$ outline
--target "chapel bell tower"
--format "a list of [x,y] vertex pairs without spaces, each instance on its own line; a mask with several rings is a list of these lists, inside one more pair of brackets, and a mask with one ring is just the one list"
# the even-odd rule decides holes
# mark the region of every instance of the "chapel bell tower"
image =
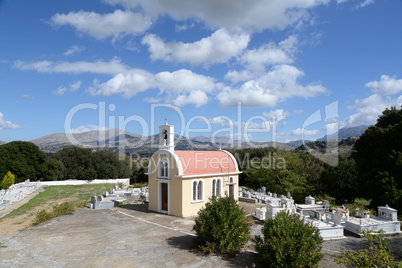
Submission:
[[169,125],[166,118],[165,120],[165,124],[160,126],[159,129],[159,149],[166,149],[164,150],[174,151],[174,127],[173,125]]

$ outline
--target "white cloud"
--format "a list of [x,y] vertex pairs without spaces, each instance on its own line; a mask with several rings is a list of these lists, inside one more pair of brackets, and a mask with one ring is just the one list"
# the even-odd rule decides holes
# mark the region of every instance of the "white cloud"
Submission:
[[373,81],[366,83],[365,87],[373,89],[371,90],[382,95],[389,95],[396,94],[400,92],[402,92],[402,79],[397,80],[395,76],[391,77],[387,75],[382,75],[380,79],[380,81]]
[[238,71],[234,70],[229,71],[225,76],[225,79],[229,80],[233,83],[237,83],[241,81],[246,81],[257,77],[263,75],[266,71],[266,67],[269,66],[284,64],[289,64],[294,62],[294,55],[297,50],[298,42],[298,36],[291,35],[286,39],[282,41],[277,45],[273,42],[264,45],[256,49],[248,50],[239,58],[239,62],[245,67],[245,70]]
[[300,128],[296,129],[295,128],[292,132],[292,135],[294,135],[306,137],[317,135],[316,134],[320,131],[316,130],[308,130]]
[[162,96],[165,102],[174,104],[178,106],[182,106],[188,104],[195,104],[196,108],[207,103],[209,99],[207,94],[213,91],[216,86],[212,78],[197,74],[184,69],[173,72],[161,72],[155,75],[146,71],[138,69],[134,69],[126,73],[121,73],[104,83],[95,82],[93,87],[88,90],[93,95],[100,95],[109,96],[115,94],[120,94],[126,98],[130,98],[141,92],[151,89],[159,89],[160,93],[158,98],[149,98],[145,101],[152,102],[159,102]]
[[161,93],[166,93],[165,101],[169,103],[171,102],[178,106],[182,106],[186,104],[195,104],[196,107],[199,107],[207,103],[209,99],[207,93],[211,92],[215,89],[216,85],[214,82],[213,78],[197,74],[185,69],[183,69],[173,72],[162,72],[155,75],[157,82],[157,86]]
[[144,33],[152,24],[150,19],[139,13],[135,13],[130,11],[115,10],[113,13],[107,14],[100,14],[93,12],[86,12],[82,10],[78,12],[71,12],[67,14],[57,14],[51,17],[51,23],[55,25],[68,25],[74,27],[78,32],[86,34],[101,40],[109,37],[118,38],[119,36],[128,34],[135,35]]
[[195,0],[115,0],[105,0],[103,1],[113,5],[119,4],[125,7],[134,9],[141,6],[144,12],[155,19],[159,16],[167,15],[176,20],[183,21],[192,18],[203,22],[212,29],[222,28],[231,29],[246,29],[250,31],[260,31],[266,29],[283,29],[291,25],[295,25],[311,19],[308,10],[321,5],[329,3],[329,0],[293,0],[283,1],[261,0],[248,1],[240,0],[231,0],[229,5],[227,0],[205,0],[201,1]]
[[273,67],[270,71],[256,80],[251,80],[246,82],[237,89],[232,89],[228,87],[224,88],[217,96],[217,98],[223,107],[235,107],[239,101],[243,106],[250,107],[274,107],[278,103],[293,97],[313,97],[327,92],[326,88],[319,84],[309,84],[305,86],[299,84],[297,80],[305,74],[302,71],[293,66],[287,65],[279,65]]
[[35,96],[29,95],[30,94],[26,94],[22,95],[22,98],[27,99],[35,99]]
[[231,70],[230,72],[229,70],[225,76],[225,79],[230,81],[234,84],[238,83],[242,81],[246,81],[254,78],[255,76],[256,75],[252,72],[248,70],[240,70],[242,71]]
[[215,87],[214,78],[194,73],[191,70],[182,69],[174,72],[161,72],[155,75],[157,80],[158,86],[162,92],[166,91],[167,92],[176,93],[191,92],[195,90],[200,90],[204,92],[211,92]]
[[181,25],[176,24],[175,27],[175,31],[178,32],[184,31],[195,27],[195,24],[193,23],[191,24],[179,24]]
[[193,104],[197,107],[199,107],[208,103],[209,98],[205,92],[198,90],[190,92],[190,94],[181,94],[178,96],[173,100],[173,104],[180,107],[189,104]]
[[293,57],[294,53],[297,49],[298,38],[292,35],[283,41],[277,46],[275,43],[271,42],[260,47],[260,48],[247,51],[242,57],[240,61],[244,63],[249,69],[253,69],[264,70],[266,65],[272,65],[293,63]]
[[3,117],[3,113],[0,112],[0,130],[9,129],[15,129],[20,128],[20,126],[11,122],[12,121],[5,121]]
[[229,121],[231,121],[231,119],[225,116],[226,117],[220,116],[219,116],[212,118],[208,119],[209,123],[211,124],[215,124],[223,126],[227,126],[229,125]]
[[346,126],[355,126],[364,124],[365,125],[370,125],[375,124],[377,120],[379,115],[381,115],[384,110],[393,106],[400,107],[402,104],[402,95],[396,98],[385,97],[378,94],[373,94],[366,98],[362,99],[356,100],[354,105],[349,108],[356,109],[356,113],[351,115],[345,121]]
[[122,94],[126,98],[130,98],[134,96],[139,93],[155,87],[155,79],[153,74],[149,72],[139,69],[135,69],[125,73],[120,73],[104,83],[100,83],[97,81],[94,82],[94,86],[89,89],[90,94],[95,95],[100,95],[109,96],[115,94]]
[[67,51],[62,54],[66,56],[67,56],[82,52],[83,50],[84,52],[85,48],[81,46],[71,46]]
[[84,125],[73,129],[71,129],[71,133],[81,133],[91,131],[105,131],[109,129],[105,127],[100,127],[96,125]]
[[341,126],[355,126],[364,124],[365,125],[371,125],[375,124],[378,118],[386,108],[389,108],[393,106],[400,107],[402,104],[402,95],[397,96],[393,97],[391,96],[402,92],[402,79],[397,80],[395,76],[391,77],[387,75],[382,75],[379,81],[373,81],[366,83],[366,87],[371,89],[374,94],[371,95],[363,99],[357,99],[353,105],[348,108],[353,109],[357,112],[347,117],[345,121],[341,123]]
[[372,0],[365,0],[365,1],[361,3],[356,7],[360,8],[365,7],[369,5],[374,3],[376,1]]
[[[362,8],[372,4],[376,1],[374,0],[363,0],[358,2],[361,2],[359,3],[353,7],[357,8]],[[336,0],[337,4],[340,5],[338,4],[343,4],[347,2],[351,2],[354,1],[354,2],[357,0]]]
[[73,92],[77,92],[81,85],[81,81],[77,81],[73,83],[72,83],[67,87],[59,87],[55,92],[54,90],[53,94],[58,95],[64,95],[64,93],[68,91]]
[[114,58],[107,62],[101,60],[94,62],[81,61],[77,62],[61,62],[43,61],[28,63],[22,61],[18,61],[14,62],[13,67],[22,70],[32,70],[43,73],[72,73],[76,74],[86,72],[92,73],[111,74],[115,74],[128,71],[128,67],[121,63],[120,59]]
[[327,134],[331,134],[334,133],[339,130],[339,123],[337,122],[333,122],[335,123],[331,123],[325,124],[324,128],[325,128]]
[[247,34],[231,33],[224,29],[219,29],[210,36],[202,39],[193,43],[174,42],[166,43],[160,38],[153,34],[146,35],[142,41],[143,44],[148,45],[151,60],[161,60],[169,62],[189,63],[193,65],[207,65],[227,62],[229,59],[238,55],[246,48],[250,40],[250,36]]
[[152,97],[147,97],[143,100],[149,103],[159,103],[160,101],[160,99]]
[[263,115],[264,116],[267,118],[270,118],[276,121],[278,120],[282,120],[287,118],[288,117],[290,113],[288,112],[283,109],[275,109],[277,110],[272,110],[268,112],[264,112]]

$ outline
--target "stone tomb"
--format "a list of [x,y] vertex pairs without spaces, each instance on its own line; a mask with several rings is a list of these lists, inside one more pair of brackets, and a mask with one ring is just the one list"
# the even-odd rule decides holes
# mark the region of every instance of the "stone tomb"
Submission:
[[310,223],[314,226],[318,228],[320,232],[320,236],[325,240],[345,238],[344,233],[344,228],[341,224],[341,216],[335,213],[312,210],[309,217],[302,216],[306,223]]
[[118,206],[120,202],[129,201],[127,202],[136,201],[140,201],[144,200],[148,201],[148,187],[143,187],[142,189],[138,188],[132,188],[124,187],[121,189],[116,185],[108,191],[103,192],[103,195],[96,196],[95,193],[92,197],[91,195],[90,209],[106,209],[116,207]]
[[266,206],[260,206],[262,207],[256,209],[255,213],[255,217],[260,220],[264,221],[267,219],[274,219],[277,214],[281,211],[287,211],[290,213],[295,213],[296,209],[293,198],[292,198],[289,193],[286,198],[283,194],[279,197],[275,194],[268,193],[268,195],[264,196],[262,200],[265,205]]
[[349,217],[345,222],[345,229],[349,231],[358,235],[362,236],[362,231],[364,230],[377,232],[382,231],[386,234],[394,234],[401,233],[400,227],[400,223],[397,219],[397,210],[393,209],[387,205],[385,206],[378,206],[378,217],[371,217],[368,212],[361,212],[357,213],[356,217]]
[[326,200],[325,200],[320,204],[316,204],[315,202],[315,198],[310,196],[306,196],[308,197],[305,197],[305,204],[297,204],[296,207],[296,212],[302,216],[310,216],[310,212],[313,211],[319,211],[324,212],[328,211],[329,207],[329,202]]
[[11,206],[13,202],[17,202],[23,199],[33,192],[40,188],[40,184],[38,183],[32,182],[31,183],[29,179],[24,182],[16,184],[11,185],[9,189],[8,190],[4,190],[4,189],[0,191],[0,210],[5,209]]

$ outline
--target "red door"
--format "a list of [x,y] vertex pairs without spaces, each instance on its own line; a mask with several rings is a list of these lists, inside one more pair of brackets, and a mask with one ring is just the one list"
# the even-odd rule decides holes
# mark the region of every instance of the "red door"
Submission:
[[161,183],[161,210],[166,211],[168,211],[168,184],[166,183]]

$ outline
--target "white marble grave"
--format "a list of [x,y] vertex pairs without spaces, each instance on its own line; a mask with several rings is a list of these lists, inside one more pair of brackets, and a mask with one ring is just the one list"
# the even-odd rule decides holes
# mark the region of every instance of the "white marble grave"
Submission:
[[397,210],[391,208],[387,205],[378,207],[378,216],[373,217],[366,211],[357,213],[357,216],[353,217],[349,217],[345,222],[345,229],[351,232],[361,236],[363,230],[376,232],[381,231],[387,234],[394,234],[401,233],[400,227],[400,223],[397,219]]

